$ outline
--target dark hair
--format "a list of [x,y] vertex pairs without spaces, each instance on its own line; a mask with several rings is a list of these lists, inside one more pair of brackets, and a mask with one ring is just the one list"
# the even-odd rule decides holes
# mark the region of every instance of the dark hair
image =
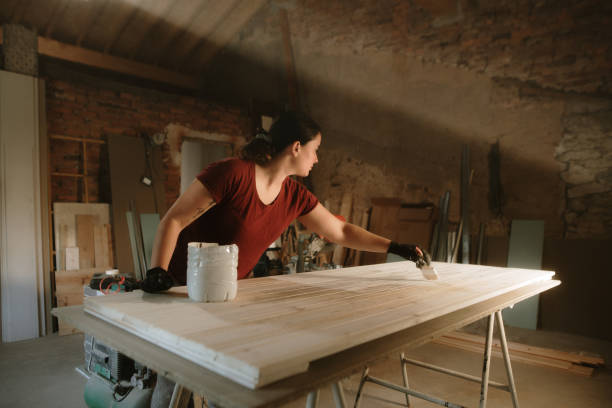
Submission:
[[265,165],[288,146],[298,140],[301,144],[306,144],[316,136],[320,132],[320,128],[316,122],[306,115],[302,113],[293,111],[285,111],[273,122],[268,133],[260,129],[257,135],[242,148],[239,153],[239,157],[243,159],[253,161],[260,165]]

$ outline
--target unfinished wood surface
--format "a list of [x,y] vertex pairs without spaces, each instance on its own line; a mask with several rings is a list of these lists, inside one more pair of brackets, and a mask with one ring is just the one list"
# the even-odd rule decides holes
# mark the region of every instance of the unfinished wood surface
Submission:
[[94,241],[94,251],[95,267],[100,268],[111,268],[112,266],[111,249],[112,245],[109,239],[110,235],[110,224],[104,224],[102,225],[94,225],[93,231]]
[[53,218],[55,235],[56,259],[56,269],[61,270],[65,269],[65,247],[77,247],[76,238],[76,215],[97,215],[99,224],[107,224],[110,222],[109,218],[109,204],[103,203],[61,203],[57,202],[53,204]]
[[95,246],[94,237],[94,225],[98,222],[98,218],[93,215],[76,215],[77,237],[77,244],[79,248],[79,263],[82,268],[89,268],[94,267]]
[[79,270],[79,247],[65,247],[65,270]]
[[362,372],[364,365],[372,365],[381,359],[392,355],[396,359],[399,352],[427,343],[445,333],[460,328],[507,306],[538,293],[548,290],[558,285],[559,281],[550,280],[532,284],[428,321],[395,333],[312,362],[309,366],[308,371],[282,380],[254,390],[242,386],[174,353],[169,352],[152,343],[84,312],[82,306],[76,306],[54,309],[53,314],[61,320],[74,325],[84,331],[93,335],[101,341],[156,371],[167,373],[168,377],[198,394],[206,396],[209,401],[227,408],[252,408],[277,407],[303,396],[308,392],[338,381],[351,375]]
[[174,288],[166,294],[146,295],[142,291],[85,299],[86,311],[158,344],[241,384],[254,388],[306,370],[311,361],[395,332],[532,283],[551,279],[554,272],[436,263],[440,279],[436,281],[426,281],[412,262],[391,263],[239,281],[238,298],[228,303],[200,303],[189,301],[185,287]]
[[[82,305],[84,297],[84,286],[89,284],[91,279],[94,274],[104,272],[105,268],[87,268],[83,269],[55,271],[55,283],[56,285],[55,294],[58,307],[72,306],[77,305]],[[58,321],[58,335],[66,335],[80,332],[65,322]]]

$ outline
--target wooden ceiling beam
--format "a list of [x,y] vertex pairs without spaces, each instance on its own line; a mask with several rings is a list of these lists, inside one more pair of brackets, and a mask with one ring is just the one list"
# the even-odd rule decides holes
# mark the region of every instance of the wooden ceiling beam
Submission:
[[199,89],[199,82],[198,78],[186,75],[172,71],[114,56],[64,43],[39,36],[38,39],[38,50],[39,54],[68,61],[142,78],[155,81],[170,84],[182,88],[195,90]]

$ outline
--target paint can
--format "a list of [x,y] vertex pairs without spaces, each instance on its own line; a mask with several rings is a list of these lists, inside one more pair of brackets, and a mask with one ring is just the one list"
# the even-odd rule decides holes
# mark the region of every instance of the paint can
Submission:
[[199,302],[219,302],[230,301],[236,297],[237,289],[238,248],[235,244],[219,246],[215,243],[192,242],[188,244],[187,265],[187,287],[189,299]]

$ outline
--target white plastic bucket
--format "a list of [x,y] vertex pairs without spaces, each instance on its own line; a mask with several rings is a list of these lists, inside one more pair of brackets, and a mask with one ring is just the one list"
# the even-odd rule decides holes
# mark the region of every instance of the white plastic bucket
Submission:
[[200,302],[218,302],[229,301],[235,298],[237,293],[237,278],[238,248],[235,244],[219,246],[215,243],[190,242],[188,246],[187,273],[187,287],[189,299]]

